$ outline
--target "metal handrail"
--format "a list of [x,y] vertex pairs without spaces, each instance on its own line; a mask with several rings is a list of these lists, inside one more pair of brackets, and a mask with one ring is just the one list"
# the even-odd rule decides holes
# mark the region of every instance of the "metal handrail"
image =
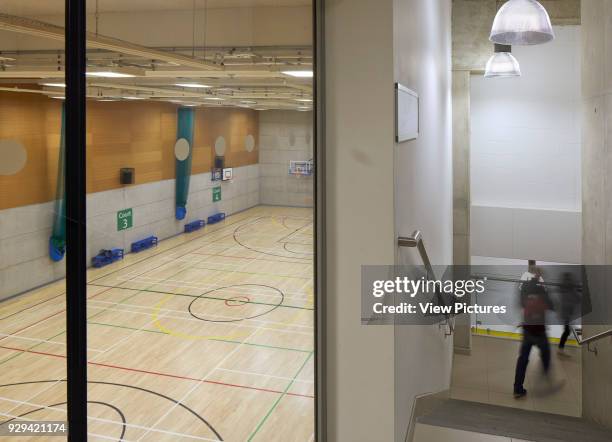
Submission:
[[[431,277],[435,277],[434,271],[422,238],[422,233],[418,230],[413,232],[412,236],[408,237],[398,237],[398,247],[417,248],[426,270],[428,280]],[[445,335],[452,335],[454,331],[454,325],[449,314],[445,314],[446,324],[449,328],[449,332]]]
[[[523,283],[528,282],[525,280],[507,277],[483,274],[474,274],[470,276],[473,279],[487,280],[494,281],[513,283]],[[543,282],[539,282],[540,285],[546,286],[563,287],[565,284],[558,282],[549,282],[545,281]],[[578,290],[583,290],[581,285],[572,286]]]
[[425,267],[428,276],[435,276],[434,273],[433,268],[430,261],[422,238],[422,233],[418,230],[413,233],[412,237],[398,237],[398,246],[412,248],[416,247],[420,255]]
[[598,350],[596,347],[592,349],[590,345],[594,342],[609,336],[612,336],[612,329],[606,331],[584,339],[582,337],[582,329],[579,330],[572,326],[569,326],[577,342],[581,346],[586,344],[588,350],[596,355],[598,354]]

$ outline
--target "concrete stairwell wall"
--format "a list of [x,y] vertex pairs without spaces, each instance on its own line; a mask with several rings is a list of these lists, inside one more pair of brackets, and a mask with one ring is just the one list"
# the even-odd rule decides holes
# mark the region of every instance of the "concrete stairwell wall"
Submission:
[[[327,318],[325,366],[327,377],[327,438],[334,442],[404,442],[412,405],[417,395],[447,388],[450,381],[450,339],[445,341],[437,327],[405,327],[395,331],[393,326],[360,325],[360,267],[367,264],[394,265],[396,256],[396,205],[394,171],[406,171],[414,186],[401,187],[401,202],[409,214],[401,218],[407,227],[426,229],[430,251],[435,262],[448,264],[452,254],[451,160],[450,129],[450,0],[325,0],[326,134],[326,222],[327,242],[326,259],[327,285],[322,300]],[[423,136],[417,141],[395,145],[394,84],[395,80],[417,89],[422,99]]]
[[[583,183],[583,242],[582,247],[583,263],[611,266],[612,259],[612,0],[582,0],[582,30],[583,34],[582,57],[583,134],[582,139]],[[612,346],[612,337],[597,342],[598,355],[583,349],[583,414],[585,418],[601,423],[612,428]],[[609,273],[605,281],[597,287],[592,287],[595,296],[611,296],[612,285]],[[591,336],[612,327],[612,319],[606,326],[584,326],[584,336]]]

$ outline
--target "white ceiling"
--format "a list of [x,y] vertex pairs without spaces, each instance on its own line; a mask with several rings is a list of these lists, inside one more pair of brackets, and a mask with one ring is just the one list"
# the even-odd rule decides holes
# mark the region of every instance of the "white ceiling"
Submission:
[[[307,32],[310,14],[302,11],[297,15],[285,9],[268,9],[256,23],[249,13],[218,11],[214,21],[216,28],[206,34],[222,42],[229,27],[240,27],[230,37],[242,41],[254,41],[255,30],[264,29],[270,34],[260,33],[258,38],[268,39],[273,44],[211,45],[205,49],[192,47],[193,37],[190,29],[184,33],[184,18],[180,14],[162,13],[163,21],[167,26],[164,32],[156,31],[157,47],[161,41],[166,49],[148,48],[132,41],[140,37],[133,31],[134,22],[148,30],[160,25],[159,14],[138,16],[141,11],[191,10],[194,0],[98,0],[101,12],[122,11],[128,15],[108,17],[106,22],[117,24],[105,28],[112,34],[88,35],[88,69],[125,67],[138,68],[135,77],[120,79],[88,78],[88,95],[94,99],[132,97],[209,106],[249,107],[257,109],[309,109],[312,105],[312,79],[296,78],[282,72],[297,70],[312,71],[312,45],[308,37],[300,44],[287,43],[286,36]],[[63,94],[63,89],[47,84],[64,82],[61,53],[64,36],[61,26],[64,0],[0,0],[0,38],[3,42],[0,63],[0,89],[11,83],[21,84],[25,93],[41,93],[52,96]],[[196,0],[196,8],[239,7],[253,7],[308,4],[311,0]],[[191,88],[176,85],[199,83],[209,87]],[[32,83],[42,84],[43,90],[31,88]],[[95,7],[96,0],[87,0],[88,8]]]
[[[99,12],[126,12],[172,10],[193,10],[193,0],[97,0]],[[64,13],[65,0],[0,0],[0,13],[5,13],[13,15],[35,16],[44,15],[56,15]],[[277,6],[300,6],[311,5],[311,0],[196,0],[196,9],[213,8],[252,7]],[[93,13],[96,8],[96,0],[87,0],[87,6],[88,12]]]

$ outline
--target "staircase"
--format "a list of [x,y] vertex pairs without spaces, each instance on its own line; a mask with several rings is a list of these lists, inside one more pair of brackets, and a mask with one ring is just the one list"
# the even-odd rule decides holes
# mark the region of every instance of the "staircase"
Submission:
[[539,442],[612,442],[612,430],[588,422],[583,419],[472,402],[450,399],[441,402],[432,410],[416,419],[416,425],[412,442]]

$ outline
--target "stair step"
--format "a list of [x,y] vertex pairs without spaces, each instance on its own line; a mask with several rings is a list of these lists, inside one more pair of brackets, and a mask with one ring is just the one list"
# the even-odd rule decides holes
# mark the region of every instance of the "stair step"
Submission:
[[417,423],[426,425],[450,428],[476,433],[493,435],[536,442],[612,442],[612,431],[583,419],[539,412],[451,399],[444,402],[430,413],[418,418]]

